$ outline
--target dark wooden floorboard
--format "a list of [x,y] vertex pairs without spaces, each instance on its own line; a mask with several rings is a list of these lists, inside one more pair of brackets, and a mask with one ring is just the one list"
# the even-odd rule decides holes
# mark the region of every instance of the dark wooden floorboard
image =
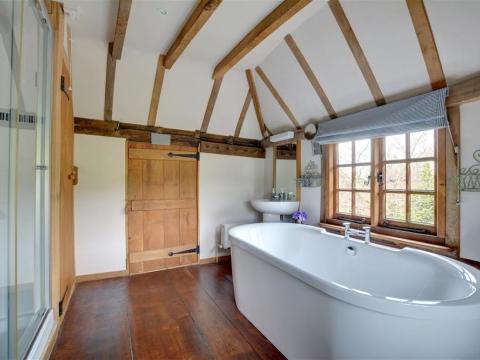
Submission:
[[50,359],[285,359],[278,351],[235,307],[230,263],[215,264],[180,268],[115,279],[89,282],[78,284]]

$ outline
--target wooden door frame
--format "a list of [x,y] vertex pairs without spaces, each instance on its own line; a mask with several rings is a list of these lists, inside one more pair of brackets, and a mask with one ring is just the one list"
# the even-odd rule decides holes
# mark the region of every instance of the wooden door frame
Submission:
[[[129,227],[128,214],[131,210],[131,199],[130,201],[128,192],[129,186],[129,178],[128,174],[129,170],[129,144],[138,142],[127,140],[125,142],[125,210],[125,217],[126,215],[125,224],[126,260],[126,268],[125,272],[127,276],[138,275],[138,273],[132,274],[130,271],[130,252],[128,231]],[[200,246],[200,217],[199,213],[200,211],[199,204],[200,200],[199,183],[199,168],[200,156],[196,162],[196,210],[197,232],[197,246]],[[152,146],[152,150],[171,150],[195,152],[200,155],[200,144],[196,147],[189,147],[174,145],[160,145],[148,143],[141,143],[140,144]],[[197,261],[198,265],[200,262],[200,254],[198,254]],[[158,271],[167,270],[168,268],[165,269],[153,270]],[[176,266],[179,267],[189,266],[187,263],[187,265]]]

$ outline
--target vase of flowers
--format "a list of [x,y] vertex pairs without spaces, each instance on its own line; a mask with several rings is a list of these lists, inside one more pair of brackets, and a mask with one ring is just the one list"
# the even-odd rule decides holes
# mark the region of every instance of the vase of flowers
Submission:
[[299,209],[292,214],[292,218],[296,221],[295,222],[299,224],[303,224],[307,219],[307,213],[304,211]]

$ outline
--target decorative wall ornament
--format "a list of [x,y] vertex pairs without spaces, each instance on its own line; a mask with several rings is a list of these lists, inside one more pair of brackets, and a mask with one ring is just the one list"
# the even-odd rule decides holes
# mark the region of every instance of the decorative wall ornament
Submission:
[[300,185],[302,187],[320,187],[321,183],[321,175],[318,167],[314,161],[310,160],[303,170],[303,173],[301,177],[297,179],[297,181]]
[[467,168],[461,168],[458,178],[458,184],[460,191],[480,192],[480,149],[473,151],[473,159],[477,162],[471,166]]

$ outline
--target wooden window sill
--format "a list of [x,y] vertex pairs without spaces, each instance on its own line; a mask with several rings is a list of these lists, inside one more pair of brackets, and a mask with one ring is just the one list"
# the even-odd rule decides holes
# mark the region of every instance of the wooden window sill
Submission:
[[[393,246],[398,248],[409,247],[415,248],[445,255],[454,255],[455,249],[447,246],[435,244],[427,243],[419,241],[402,238],[373,232],[371,234],[371,238],[373,242],[378,243],[382,245]],[[344,233],[344,229],[342,226],[325,223],[321,223],[318,225],[326,230],[342,234]]]

